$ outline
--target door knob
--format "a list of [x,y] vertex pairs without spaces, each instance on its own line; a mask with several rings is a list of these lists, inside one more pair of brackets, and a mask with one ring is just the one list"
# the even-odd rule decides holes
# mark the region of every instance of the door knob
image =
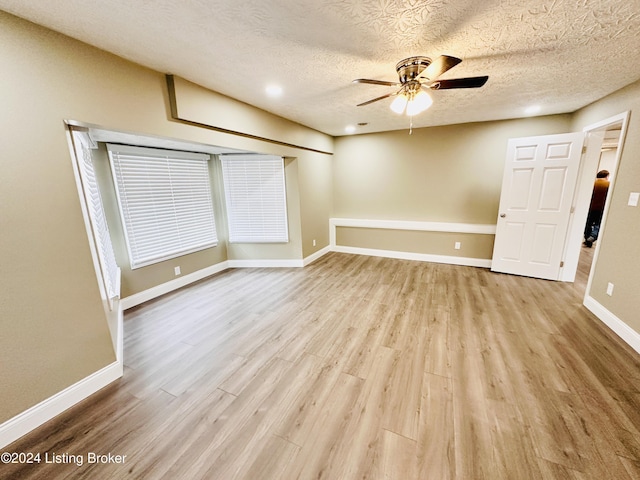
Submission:
[[504,213],[500,214],[500,216],[501,218],[505,218],[507,216],[505,215],[507,214]]

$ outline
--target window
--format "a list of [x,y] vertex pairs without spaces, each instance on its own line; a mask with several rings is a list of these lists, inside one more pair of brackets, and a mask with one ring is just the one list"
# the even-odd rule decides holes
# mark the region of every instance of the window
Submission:
[[72,140],[81,181],[82,189],[86,203],[91,230],[99,265],[101,278],[103,282],[110,308],[114,307],[112,301],[120,295],[120,270],[116,261],[102,201],[96,177],[91,154],[92,143],[87,133],[82,131],[72,130]]
[[209,156],[202,154],[108,144],[109,155],[132,269],[141,267],[217,245],[217,239],[208,164]]
[[221,155],[226,204],[229,227],[229,242],[234,243],[288,243],[288,233],[284,165],[283,157],[260,155]]

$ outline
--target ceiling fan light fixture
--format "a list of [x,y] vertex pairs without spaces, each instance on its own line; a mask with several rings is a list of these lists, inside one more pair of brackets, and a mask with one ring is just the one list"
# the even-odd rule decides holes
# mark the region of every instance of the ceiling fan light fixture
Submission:
[[428,109],[432,105],[433,101],[431,97],[423,90],[418,91],[414,97],[408,102],[406,110],[406,114],[410,116],[416,115]]
[[404,113],[405,109],[407,108],[408,100],[405,94],[401,93],[401,94],[397,95],[391,104],[390,107],[393,112],[400,115]]

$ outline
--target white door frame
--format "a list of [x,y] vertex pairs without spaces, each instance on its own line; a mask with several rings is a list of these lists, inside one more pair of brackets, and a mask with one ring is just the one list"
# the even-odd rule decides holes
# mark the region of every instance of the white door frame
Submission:
[[[576,275],[587,215],[593,188],[593,183],[597,172],[604,131],[611,125],[622,123],[621,132],[615,162],[617,171],[627,129],[629,115],[629,111],[624,112],[583,128],[587,138],[585,142],[586,150],[581,159],[580,171],[578,175],[578,182],[574,198],[574,213],[570,219],[569,228],[565,248],[565,253],[563,257],[564,265],[560,273],[560,281],[573,282]],[[606,203],[600,231],[604,232],[605,226],[610,196],[609,194]],[[596,242],[596,247],[592,266],[597,260],[600,242]],[[590,273],[585,295],[589,294],[592,278]],[[613,190],[616,174],[613,174],[609,192]],[[602,131],[602,135],[597,134]]]

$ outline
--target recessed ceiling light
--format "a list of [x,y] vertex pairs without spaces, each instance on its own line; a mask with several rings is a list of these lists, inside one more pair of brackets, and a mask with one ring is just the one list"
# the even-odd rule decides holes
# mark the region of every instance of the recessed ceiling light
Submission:
[[354,133],[356,131],[356,127],[353,125],[349,125],[345,127],[345,132],[351,134],[349,133]]
[[536,113],[540,112],[541,108],[539,105],[534,105],[527,107],[525,110],[525,114],[530,115],[536,114]]
[[270,85],[265,88],[266,93],[271,97],[277,97],[283,94],[283,88],[277,85]]

